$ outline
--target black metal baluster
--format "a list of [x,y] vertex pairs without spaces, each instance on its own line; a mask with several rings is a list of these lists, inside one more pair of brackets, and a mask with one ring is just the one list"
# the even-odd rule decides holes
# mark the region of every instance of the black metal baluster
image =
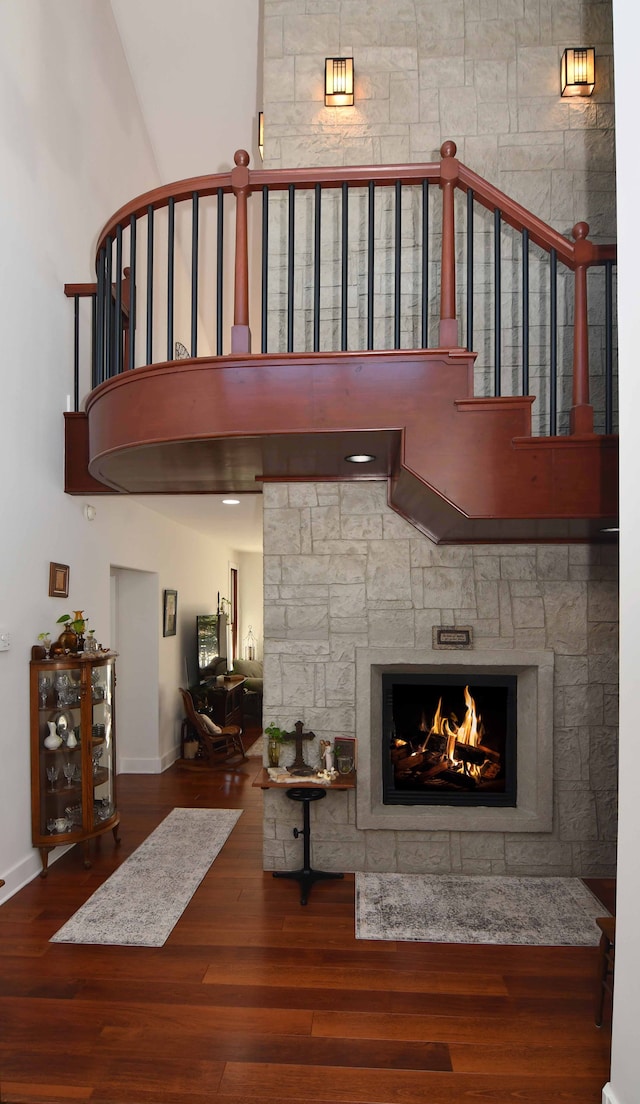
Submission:
[[91,384],[92,388],[96,386],[97,368],[97,294],[91,295]]
[[557,433],[557,253],[555,249],[550,249],[550,383],[549,406],[549,435],[554,437]]
[[122,307],[122,226],[118,225],[116,233],[116,259],[115,292],[114,331],[114,366],[116,375],[121,374],[123,369],[123,340]]
[[112,290],[112,240],[110,236],[106,238],[105,303],[105,379],[111,378],[112,372],[112,330],[113,324],[112,320],[113,314],[112,305],[113,301]]
[[497,207],[494,211],[494,393],[496,397],[501,395],[501,216],[500,211]]
[[613,434],[613,262],[607,261],[605,265],[605,434]]
[[314,265],[313,288],[313,351],[319,351],[320,343],[320,283],[321,249],[321,202],[322,190],[319,184],[316,183],[314,193]]
[[526,396],[529,392],[529,271],[529,233],[527,229],[523,229],[521,234],[522,246],[522,394]]
[[198,309],[198,265],[199,235],[199,196],[195,190],[192,194],[192,260],[191,283],[191,346],[190,351],[192,357],[197,357]]
[[74,401],[73,410],[78,413],[79,407],[79,312],[79,296],[75,294],[74,299]]
[[216,354],[221,357],[223,350],[223,249],[224,227],[224,191],[220,187],[217,191],[217,245],[216,308]]
[[467,307],[467,348],[470,352],[473,348],[474,293],[474,210],[473,206],[474,194],[472,189],[468,189],[467,194]]
[[287,295],[287,352],[293,352],[294,328],[294,259],[295,237],[295,186],[291,183],[288,188],[288,279],[287,284],[288,288]]
[[428,180],[423,180],[422,185],[422,347],[426,349],[428,345],[429,291],[429,184]]
[[174,265],[175,257],[174,253],[175,231],[175,201],[172,196],[168,202],[168,227],[167,250],[167,341],[166,360],[172,360],[174,356]]
[[268,343],[268,243],[269,235],[268,212],[268,204],[269,190],[265,184],[262,191],[262,278],[261,301],[261,352],[266,354]]
[[342,351],[346,351],[348,346],[348,185],[344,181],[342,187],[342,245],[341,268],[341,347]]
[[93,389],[104,380],[105,341],[105,247],[103,246],[98,253],[97,266],[97,289],[96,312],[96,352],[92,385]]
[[369,181],[368,188],[368,231],[367,254],[367,350],[373,350],[374,344],[374,278],[375,256],[374,244],[375,226],[375,181]]
[[133,214],[130,219],[129,278],[129,309],[128,332],[129,341],[128,356],[128,367],[130,371],[135,367],[136,315],[136,263],[137,241],[137,220]]
[[400,181],[396,181],[395,188],[395,228],[394,289],[394,349],[400,349],[400,321],[401,299],[401,250],[402,216],[401,202],[402,196],[402,185]]
[[147,209],[147,286],[146,349],[146,363],[151,365],[153,356],[153,276],[154,254],[154,213],[153,208],[150,204]]

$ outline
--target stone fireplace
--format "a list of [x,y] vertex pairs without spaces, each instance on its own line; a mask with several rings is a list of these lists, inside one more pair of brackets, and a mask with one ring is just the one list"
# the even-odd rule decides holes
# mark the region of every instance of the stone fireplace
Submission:
[[[356,650],[356,703],[358,746],[357,824],[364,829],[404,831],[509,832],[550,832],[552,825],[553,759],[553,653],[519,651],[508,656],[479,649],[462,654],[430,650],[382,649]],[[463,681],[490,673],[515,680],[517,684],[515,737],[517,742],[515,798],[509,805],[459,803],[451,800],[428,804],[421,803],[393,804],[385,801],[383,790],[383,750],[385,738],[383,684],[386,676],[394,672],[406,675],[459,675]]]
[[[331,793],[312,811],[312,863],[328,870],[610,876],[615,870],[617,749],[617,549],[584,545],[494,545],[436,546],[387,507],[385,482],[265,484],[264,493],[264,724],[274,721],[290,730],[299,719],[317,738],[307,746],[317,752],[320,739],[357,737],[358,781],[356,793]],[[409,671],[452,672],[464,679],[480,672],[513,677],[517,680],[516,804],[507,807],[384,804],[382,789],[382,675],[399,667]],[[291,835],[300,813],[280,791],[267,791],[264,806],[264,869],[284,869],[299,866],[300,844]],[[463,651],[440,651],[432,647],[433,627],[471,626],[474,646]]]

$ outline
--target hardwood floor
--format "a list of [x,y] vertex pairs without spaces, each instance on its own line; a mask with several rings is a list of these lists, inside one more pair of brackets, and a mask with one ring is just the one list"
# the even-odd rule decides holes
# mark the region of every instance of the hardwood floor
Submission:
[[[520,1104],[598,1104],[608,1075],[610,1021],[599,1031],[592,1020],[596,949],[488,947],[355,941],[353,876],[313,886],[308,906],[300,907],[297,883],[275,880],[261,869],[262,791],[250,788],[260,762],[254,756],[237,771],[198,773],[174,767],[163,775],[119,777],[122,846],[115,850],[110,833],[97,843],[93,868],[87,872],[77,847],[52,866],[47,880],[37,879],[0,908],[0,1100],[5,1104],[54,1104],[89,1101],[95,1104],[448,1104],[516,1101]],[[153,949],[50,944],[49,938],[175,806],[242,808],[245,812],[163,948]]]

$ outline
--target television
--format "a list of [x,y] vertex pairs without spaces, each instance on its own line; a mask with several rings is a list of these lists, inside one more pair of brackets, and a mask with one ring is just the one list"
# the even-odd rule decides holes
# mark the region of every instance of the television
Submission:
[[200,682],[220,672],[220,661],[224,660],[226,668],[226,637],[227,618],[225,614],[207,614],[197,616],[196,620],[197,638],[197,654],[198,678]]

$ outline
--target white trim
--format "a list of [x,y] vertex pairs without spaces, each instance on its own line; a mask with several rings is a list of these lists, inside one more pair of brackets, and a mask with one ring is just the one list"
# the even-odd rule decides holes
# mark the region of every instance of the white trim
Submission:
[[[42,865],[39,851],[35,850],[4,875],[5,884],[0,890],[0,905],[6,901],[41,874],[42,870]],[[71,848],[74,844],[60,845],[49,852],[47,865],[48,869]]]
[[163,772],[167,767],[163,765],[162,759],[158,757],[152,758],[129,758],[120,760],[118,774],[158,774]]
[[602,1094],[602,1104],[625,1104],[614,1094],[610,1081],[603,1087]]

